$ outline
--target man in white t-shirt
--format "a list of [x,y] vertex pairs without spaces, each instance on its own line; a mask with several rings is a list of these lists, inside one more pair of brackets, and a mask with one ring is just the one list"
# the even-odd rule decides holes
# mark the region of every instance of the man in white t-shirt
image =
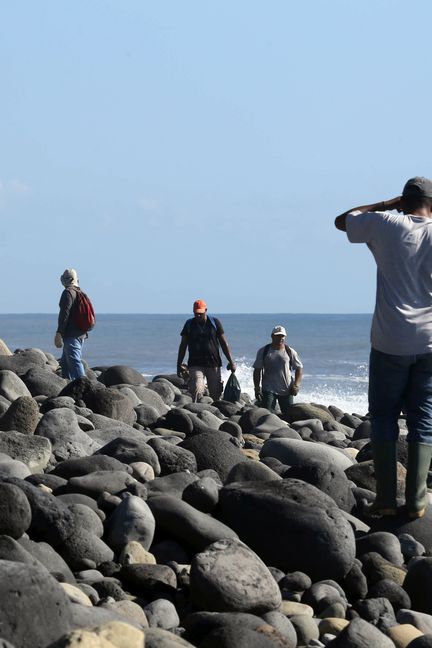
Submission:
[[[286,332],[284,326],[278,325],[273,328],[271,336],[272,342],[258,350],[255,362],[253,376],[256,399],[260,401],[262,406],[273,412],[278,401],[282,413],[285,413],[293,402],[293,398],[299,392],[303,370],[303,366],[296,351],[285,344]],[[296,373],[293,381],[292,377],[292,371]],[[261,387],[261,377],[262,379],[262,390]]]
[[[406,412],[408,453],[405,500],[409,518],[423,517],[428,502],[427,477],[432,455],[432,181],[422,177],[414,177],[406,183],[402,195],[390,200],[363,206],[348,211],[336,218],[335,224],[338,229],[346,231],[350,242],[367,244],[377,262],[377,294],[371,332],[371,347],[369,374],[369,409],[372,427],[371,438],[377,486],[375,501],[368,512],[377,515],[394,515],[396,511],[396,475],[398,419],[402,409]],[[399,214],[389,213],[396,209]]]

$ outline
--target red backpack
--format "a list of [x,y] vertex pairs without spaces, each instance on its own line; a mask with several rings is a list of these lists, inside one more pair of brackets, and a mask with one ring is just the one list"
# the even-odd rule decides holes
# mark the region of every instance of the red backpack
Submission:
[[73,318],[76,326],[85,333],[93,329],[96,321],[94,308],[90,299],[86,294],[79,289],[77,288]]

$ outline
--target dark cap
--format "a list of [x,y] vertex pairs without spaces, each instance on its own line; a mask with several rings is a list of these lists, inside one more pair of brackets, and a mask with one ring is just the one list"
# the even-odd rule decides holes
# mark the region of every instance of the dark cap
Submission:
[[403,191],[403,196],[405,197],[428,198],[432,199],[432,181],[424,177],[415,177],[408,180],[405,185]]

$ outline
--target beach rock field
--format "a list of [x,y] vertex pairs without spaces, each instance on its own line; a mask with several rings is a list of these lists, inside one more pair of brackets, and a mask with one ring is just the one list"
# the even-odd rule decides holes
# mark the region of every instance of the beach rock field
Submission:
[[[206,397],[194,404],[183,381],[174,375],[156,376],[150,383],[131,366],[86,368],[86,377],[70,382],[62,379],[54,356],[37,348],[11,352],[4,344],[0,351],[0,648],[323,648],[432,648],[432,507],[421,520],[408,520],[402,511],[392,519],[367,518],[366,507],[374,499],[375,479],[369,444],[370,423],[367,417],[314,403],[296,402],[286,415],[277,415],[254,404],[246,393],[235,404]],[[397,486],[402,505],[406,460],[405,423],[402,417]]]

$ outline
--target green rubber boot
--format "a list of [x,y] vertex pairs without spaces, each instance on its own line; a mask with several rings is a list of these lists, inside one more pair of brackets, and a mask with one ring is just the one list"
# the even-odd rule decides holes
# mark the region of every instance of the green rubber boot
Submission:
[[408,456],[405,495],[407,509],[409,517],[414,519],[423,517],[428,504],[427,485],[427,478],[432,456],[432,445],[420,443],[408,443]]
[[369,516],[392,516],[396,515],[397,503],[396,505],[397,482],[397,441],[371,441],[376,481],[376,496],[375,500],[368,508],[365,513]]

